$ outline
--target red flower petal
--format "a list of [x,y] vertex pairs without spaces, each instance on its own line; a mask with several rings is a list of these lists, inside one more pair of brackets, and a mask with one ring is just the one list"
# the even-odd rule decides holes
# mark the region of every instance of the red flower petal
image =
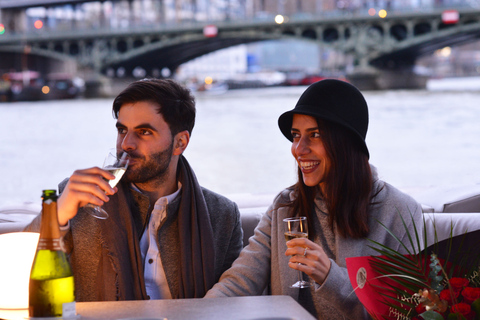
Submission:
[[462,303],[464,302],[460,303],[459,303],[452,306],[451,311],[453,313],[459,313],[464,316],[467,320],[473,319],[473,315],[474,315],[471,311],[471,306],[466,303]]
[[474,303],[472,302],[479,298],[480,298],[480,288],[465,287],[462,292],[462,295],[464,299],[464,303],[465,302],[469,304]]
[[[440,300],[444,300],[447,301],[448,305],[450,305],[454,304],[454,302],[453,296],[455,297],[455,299],[457,299],[460,293],[459,291],[454,291],[452,292],[448,289],[444,289],[446,290],[442,290],[439,297],[440,297]],[[452,297],[452,293],[453,295]]]
[[449,281],[449,282],[452,287],[454,291],[460,291],[469,284],[469,281],[467,279],[463,278],[451,278]]

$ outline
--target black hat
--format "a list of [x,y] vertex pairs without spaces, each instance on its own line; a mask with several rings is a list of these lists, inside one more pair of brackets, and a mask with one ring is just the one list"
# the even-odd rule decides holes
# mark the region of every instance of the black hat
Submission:
[[348,129],[355,134],[359,143],[366,154],[369,158],[369,153],[365,141],[369,121],[367,104],[361,92],[354,86],[344,81],[332,79],[325,79],[317,82],[309,86],[301,96],[294,109],[286,112],[281,115],[278,120],[278,124],[282,132],[288,140],[293,141],[291,133],[292,120],[294,114],[304,114],[336,123]]

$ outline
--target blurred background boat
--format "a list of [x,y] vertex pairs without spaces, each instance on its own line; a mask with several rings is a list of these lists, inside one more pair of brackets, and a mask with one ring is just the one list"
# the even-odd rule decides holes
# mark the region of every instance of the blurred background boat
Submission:
[[27,70],[20,72],[10,72],[3,75],[0,81],[0,101],[31,101],[46,100],[71,99],[79,97],[84,89],[84,81],[67,73],[50,73],[44,76],[35,71]]

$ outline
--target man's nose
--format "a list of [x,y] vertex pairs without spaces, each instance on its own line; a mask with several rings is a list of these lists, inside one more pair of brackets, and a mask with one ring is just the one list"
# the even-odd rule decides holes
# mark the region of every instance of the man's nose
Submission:
[[135,149],[136,148],[136,144],[134,135],[129,133],[127,133],[124,137],[121,144],[122,149],[126,151],[129,150]]

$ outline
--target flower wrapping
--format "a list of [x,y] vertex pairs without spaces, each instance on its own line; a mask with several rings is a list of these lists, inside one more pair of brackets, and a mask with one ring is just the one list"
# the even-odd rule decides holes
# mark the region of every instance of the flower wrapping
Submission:
[[[395,278],[386,277],[376,270],[374,265],[377,258],[387,258],[384,256],[378,257],[364,256],[360,257],[347,258],[346,262],[349,278],[355,293],[362,304],[373,319],[401,319],[400,314],[396,311],[396,307],[401,308],[412,308],[411,303],[403,297],[404,303],[394,300],[402,298],[392,291],[390,287],[396,287],[399,285],[395,282]],[[412,297],[415,292],[404,287],[403,290],[407,297]],[[408,258],[407,254],[405,257]]]
[[[379,278],[381,275],[372,268],[372,257],[368,256],[362,256],[364,257],[346,258],[346,264],[350,281],[358,298],[370,315],[375,319],[379,319],[388,318],[390,306],[389,308],[387,301],[380,293],[378,287],[383,287],[385,283],[389,279],[383,279]],[[388,294],[386,290],[383,290],[385,294]]]
[[388,248],[376,250],[385,255],[346,258],[346,262],[349,278],[355,293],[373,319],[476,319],[480,319],[480,271],[479,266],[480,230],[449,238],[449,239],[435,243],[419,253],[414,252],[407,255],[401,255]]

